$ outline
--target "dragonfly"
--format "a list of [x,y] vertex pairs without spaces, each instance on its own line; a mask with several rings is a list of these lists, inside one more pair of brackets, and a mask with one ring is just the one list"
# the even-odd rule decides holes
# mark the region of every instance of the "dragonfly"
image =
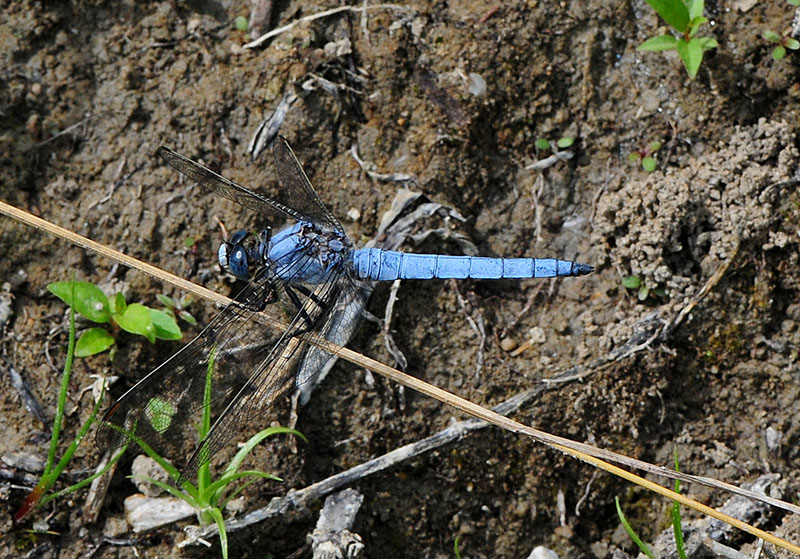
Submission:
[[[310,339],[316,336],[343,346],[359,320],[374,282],[401,279],[465,278],[484,279],[513,279],[581,276],[594,271],[591,265],[551,258],[500,258],[408,253],[377,248],[356,249],[339,221],[321,201],[285,138],[278,136],[273,145],[273,157],[281,188],[279,201],[253,191],[162,145],[156,152],[167,164],[209,192],[233,201],[261,216],[271,212],[295,222],[274,234],[268,227],[257,234],[237,230],[220,245],[217,256],[222,269],[247,283],[234,299],[188,344],[140,380],[109,407],[101,421],[96,440],[101,447],[119,446],[135,434],[169,460],[186,460],[181,473],[185,480],[240,433],[251,427],[272,404],[299,384],[296,374],[304,357],[315,367],[322,365],[318,355],[311,357]],[[214,369],[211,402],[215,420],[205,439],[192,446],[188,434],[203,407],[209,361]],[[274,322],[263,316],[276,313],[282,320]]]

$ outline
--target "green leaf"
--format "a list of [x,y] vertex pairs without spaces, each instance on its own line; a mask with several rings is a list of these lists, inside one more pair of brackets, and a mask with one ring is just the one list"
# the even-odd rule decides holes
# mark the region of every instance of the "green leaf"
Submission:
[[628,159],[629,161],[638,162],[642,157],[640,153],[636,152],[633,152],[628,155]]
[[197,326],[197,321],[193,315],[186,311],[182,310],[178,312],[178,316],[184,321],[192,326]]
[[536,147],[541,150],[548,150],[551,148],[550,143],[547,139],[541,138],[540,138],[535,141],[535,147]]
[[637,48],[638,51],[644,51],[655,52],[675,49],[677,45],[678,39],[671,35],[663,35],[661,36],[653,37],[640,44]]
[[702,16],[704,9],[704,0],[687,0],[686,4],[690,19],[693,20],[697,18]]
[[127,305],[127,301],[126,303],[125,297],[121,292],[117,292],[115,296],[114,301],[114,305],[113,314],[121,314],[125,312]]
[[623,286],[627,289],[637,289],[641,286],[641,281],[639,277],[635,275],[631,275],[624,278],[622,282]]
[[206,487],[200,497],[212,502],[220,500],[228,486],[235,481],[244,478],[256,478],[254,481],[258,479],[264,479],[281,482],[284,480],[281,478],[263,471],[252,470],[230,473],[225,474]]
[[639,288],[637,295],[639,301],[645,301],[649,295],[650,290],[647,286],[643,285]]
[[171,425],[173,416],[178,412],[173,404],[165,400],[158,398],[152,398],[147,404],[145,410],[145,416],[153,430],[160,434],[164,433]]
[[618,517],[625,530],[630,538],[649,559],[655,559],[654,555],[647,545],[642,541],[630,525],[621,509],[618,496],[615,500]]
[[662,145],[660,141],[654,141],[649,144],[648,143],[648,148],[651,153],[658,151],[661,147]]
[[145,336],[151,343],[155,343],[156,337],[156,330],[151,317],[150,309],[138,303],[129,304],[123,314],[114,316],[115,322],[124,330],[128,332]]
[[228,465],[225,470],[224,475],[232,474],[236,472],[248,454],[262,441],[266,438],[278,434],[290,433],[299,437],[308,442],[305,436],[299,431],[285,427],[271,427],[258,432],[249,439],[237,452],[233,460]]
[[702,37],[694,40],[698,41],[703,51],[711,50],[718,47],[718,43],[715,38],[709,37]]
[[657,167],[657,163],[655,159],[651,156],[647,156],[642,159],[642,165],[643,169],[649,173],[654,171]]
[[786,49],[782,46],[778,46],[773,50],[771,55],[772,57],[775,61],[779,61],[783,59],[786,55]]
[[175,301],[170,297],[164,294],[157,294],[156,297],[159,302],[163,305],[169,309],[175,309],[177,305]]
[[148,309],[150,312],[152,323],[155,329],[156,338],[167,340],[180,340],[182,337],[182,333],[175,319],[164,311],[153,309]]
[[109,322],[111,314],[109,310],[108,297],[96,286],[88,282],[78,281],[61,282],[51,283],[47,287],[51,292],[81,315],[94,322],[101,323]]
[[683,62],[690,79],[694,79],[696,76],[703,58],[703,50],[699,41],[695,39],[688,40],[680,39],[677,45],[677,51]]
[[685,31],[691,18],[687,7],[682,0],[647,0],[647,2],[658,14],[661,18],[674,28],[682,33]]
[[764,31],[762,35],[764,39],[772,42],[779,43],[782,41],[782,36],[777,33],[773,31],[769,30],[768,31]]
[[562,149],[568,148],[574,144],[574,138],[570,137],[561,137],[557,142],[557,146]]
[[78,357],[86,357],[100,353],[110,348],[115,342],[114,338],[104,328],[92,328],[83,332],[76,344],[75,355]]
[[792,38],[787,38],[785,42],[785,47],[791,50],[796,50],[800,49],[800,41],[797,40]]
[[688,34],[690,38],[694,37],[699,30],[700,26],[708,21],[708,19],[701,16],[699,16],[692,19],[689,23],[689,34]]
[[183,242],[184,246],[188,248],[192,248],[196,243],[196,241],[193,237],[189,236],[190,237],[185,238]]
[[246,17],[242,16],[237,16],[234,21],[236,29],[243,32],[247,31],[248,25],[248,21]]

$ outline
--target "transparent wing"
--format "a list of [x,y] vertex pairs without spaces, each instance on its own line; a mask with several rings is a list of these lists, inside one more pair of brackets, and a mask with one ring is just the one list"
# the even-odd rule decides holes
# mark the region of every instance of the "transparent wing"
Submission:
[[273,155],[279,179],[283,187],[281,195],[288,205],[306,216],[308,220],[321,225],[326,229],[331,229],[344,234],[341,224],[325,205],[321,201],[316,193],[288,143],[283,137],[279,136],[274,142]]
[[308,218],[295,210],[266,196],[259,194],[235,182],[222,176],[192,160],[166,147],[160,146],[156,153],[169,165],[210,191],[238,203],[243,206],[260,214],[276,211],[281,214],[297,220],[307,219]]
[[[217,370],[227,370],[228,374],[220,378],[214,378],[214,392],[216,400],[227,398],[246,381],[247,368],[259,360],[258,352],[277,341],[282,333],[279,329],[270,330],[263,325],[256,329],[251,318],[271,297],[272,286],[265,276],[255,279],[188,344],[142,379],[114,403],[104,415],[96,437],[99,447],[112,447],[124,444],[129,438],[121,430],[139,435],[158,452],[170,460],[181,460],[194,445],[194,438],[186,426],[192,422],[196,411],[202,407],[206,371],[212,350],[217,353]],[[239,362],[239,366],[225,366],[229,363]],[[242,351],[243,346],[251,351]]]
[[[366,282],[361,282],[349,276],[340,278],[340,293],[336,298],[324,325],[320,326],[319,333],[327,340],[339,346],[346,346],[357,330],[363,317],[367,302],[372,291],[372,285]],[[321,382],[334,363],[336,357],[320,347],[310,346],[307,351],[296,373],[299,404],[305,407],[317,385]]]
[[[257,421],[269,407],[280,397],[296,387],[298,380],[296,376],[297,367],[303,360],[308,349],[309,339],[320,336],[327,322],[332,303],[338,298],[341,284],[336,273],[326,283],[319,285],[308,295],[296,291],[293,295],[301,300],[302,310],[298,312],[288,329],[272,348],[267,356],[252,373],[247,381],[218,417],[205,439],[199,443],[183,471],[183,477],[191,478],[199,467],[240,433],[250,430],[254,432],[265,426]],[[297,286],[287,286],[287,289],[295,290]]]
[[258,213],[276,212],[299,221],[313,222],[326,230],[343,231],[342,226],[320,200],[285,139],[280,136],[275,142],[273,150],[277,172],[283,188],[281,195],[286,203],[280,202],[253,191],[164,146],[158,148],[157,153],[166,163],[206,189]]
[[[254,278],[242,292],[190,343],[146,376],[113,404],[104,416],[96,436],[99,447],[112,447],[124,444],[133,432],[178,467],[182,466],[183,476],[188,479],[198,467],[260,416],[281,396],[295,385],[295,369],[307,346],[308,336],[313,337],[323,328],[342,284],[339,274],[332,273],[324,284],[312,286],[279,281],[265,270]],[[203,408],[206,375],[213,355],[211,412],[214,423],[205,440],[197,444],[197,430]],[[289,254],[283,262],[276,262],[277,278],[301,274],[308,259]],[[281,319],[280,307],[286,311]]]

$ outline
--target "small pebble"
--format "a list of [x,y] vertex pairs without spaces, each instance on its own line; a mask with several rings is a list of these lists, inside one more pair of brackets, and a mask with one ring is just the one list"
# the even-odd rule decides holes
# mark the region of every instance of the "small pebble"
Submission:
[[512,351],[518,347],[518,344],[515,339],[508,337],[510,338],[505,338],[501,340],[500,345],[502,350],[506,352]]
[[529,339],[532,344],[542,344],[546,341],[546,337],[544,331],[541,327],[535,326],[537,327],[532,327],[529,331]]
[[482,76],[476,73],[469,73],[469,81],[468,90],[472,95],[477,96],[482,96],[486,93],[487,87],[486,82]]
[[148,497],[155,497],[163,493],[162,489],[143,478],[149,478],[164,482],[169,482],[169,476],[157,462],[151,458],[145,455],[140,455],[135,458],[131,467],[132,481],[141,492]]
[[533,549],[531,553],[528,557],[528,559],[558,559],[559,556],[553,551],[543,546],[538,546]]
[[350,221],[356,222],[360,219],[361,215],[360,211],[356,208],[350,208],[347,212],[347,216]]

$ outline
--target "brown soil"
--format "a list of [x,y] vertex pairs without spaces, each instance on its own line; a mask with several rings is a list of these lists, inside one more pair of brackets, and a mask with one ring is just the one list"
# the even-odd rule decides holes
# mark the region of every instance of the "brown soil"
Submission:
[[[666,28],[644,2],[415,2],[406,11],[372,8],[365,23],[359,13],[342,13],[300,25],[254,49],[241,48],[248,39],[232,21],[249,13],[249,2],[97,2],[42,3],[23,0],[4,6],[0,29],[0,198],[75,231],[226,294],[232,289],[216,265],[217,217],[233,229],[264,226],[268,219],[194,189],[153,155],[164,144],[264,193],[281,198],[268,156],[250,162],[245,150],[256,128],[291,87],[299,94],[281,128],[321,196],[359,244],[373,236],[399,185],[367,178],[350,155],[351,144],[382,173],[412,173],[426,196],[458,209],[469,221],[458,230],[470,236],[484,255],[565,257],[597,265],[593,276],[550,282],[404,282],[391,326],[413,374],[482,405],[493,405],[571,367],[590,364],[626,342],[647,318],[668,321],[697,296],[714,272],[732,258],[725,275],[668,337],[577,382],[552,388],[515,418],[551,432],[669,467],[676,446],[682,470],[742,485],[768,471],[781,474],[782,499],[797,501],[800,320],[798,242],[800,195],[796,189],[799,75],[796,52],[775,63],[761,32],[788,28],[794,13],[787,3],[706,3],[707,33],[720,41],[691,82],[674,53],[638,53],[635,46]],[[452,557],[457,535],[463,557],[521,558],[541,544],[565,557],[610,557],[616,548],[634,552],[615,515],[615,495],[645,539],[652,540],[667,524],[668,502],[529,441],[492,428],[357,484],[365,499],[353,529],[363,537],[368,557]],[[261,449],[250,464],[284,477],[284,484],[260,483],[246,490],[245,510],[443,428],[457,413],[378,378],[370,387],[362,371],[347,363],[338,365],[301,413],[299,428],[310,440],[294,454],[278,439]],[[140,273],[0,217],[0,279],[13,297],[1,352],[27,382],[52,419],[66,343],[65,306],[46,291],[47,283],[78,277],[156,307],[156,293],[180,294]],[[117,474],[97,524],[81,526],[82,492],[47,505],[33,520],[53,534],[30,534],[10,521],[25,494],[16,480],[0,482],[0,556],[88,557],[216,557],[220,547],[176,549],[183,532],[175,525],[135,536],[121,529],[122,499],[135,492],[125,463]],[[179,347],[122,334],[114,363],[105,355],[77,361],[64,435],[72,436],[89,412],[91,374],[118,375],[117,396]],[[320,506],[231,534],[232,557],[285,557],[303,548]],[[46,456],[44,428],[24,407],[7,374],[1,377],[0,452]],[[576,157],[540,172],[523,167],[550,154],[535,149],[535,139],[574,136]],[[276,27],[339,4],[278,2],[272,15]],[[391,362],[377,327],[368,322],[349,346],[383,361]],[[457,289],[487,328],[485,363],[477,376],[478,340],[459,304]],[[627,156],[658,139],[658,169],[649,175]],[[500,335],[533,297],[534,304],[505,336],[531,347],[515,356],[501,349]],[[69,470],[92,468],[100,453],[89,443],[78,452]],[[727,495],[690,485],[687,493],[717,507]],[[621,283],[634,274],[652,291],[643,301]],[[757,521],[764,529],[780,531],[785,514],[774,510]],[[389,288],[377,288],[369,309],[381,315]],[[134,540],[135,547],[101,543],[104,533]],[[335,96],[317,80],[302,88],[312,74],[341,86]],[[213,306],[196,303],[193,310],[203,323],[213,315]],[[411,251],[456,251],[431,240]],[[288,402],[264,420],[286,422]],[[737,534],[726,544],[743,549],[753,539]]]

